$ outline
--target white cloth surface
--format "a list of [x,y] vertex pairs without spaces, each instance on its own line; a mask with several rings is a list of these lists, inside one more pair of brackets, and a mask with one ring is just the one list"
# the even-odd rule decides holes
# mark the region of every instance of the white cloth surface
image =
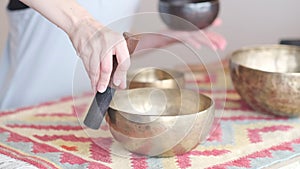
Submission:
[[0,169],[38,169],[38,168],[28,163],[12,158],[5,155],[0,154]]
[[[7,11],[9,22],[9,33],[5,49],[0,61],[0,109],[11,109],[21,107],[34,105],[51,100],[58,99],[65,96],[70,96],[72,93],[72,84],[74,73],[74,69],[79,59],[67,35],[60,29],[51,23],[38,13],[31,9],[14,11]],[[124,17],[129,16],[135,13],[140,0],[80,0],[79,3],[87,9],[97,20],[106,25]],[[129,31],[130,22],[127,24],[115,31]]]

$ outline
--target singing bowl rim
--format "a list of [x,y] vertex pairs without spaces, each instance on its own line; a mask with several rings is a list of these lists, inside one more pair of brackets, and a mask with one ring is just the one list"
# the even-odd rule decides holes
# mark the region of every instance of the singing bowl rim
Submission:
[[[184,79],[184,72],[179,71],[172,69],[167,69],[161,68],[161,69],[153,67],[147,67],[145,68],[141,68],[133,70],[128,72],[127,76],[127,80],[131,80],[128,82],[133,83],[139,83],[150,84],[158,82],[173,81],[177,79]],[[172,78],[162,79],[158,79],[152,82],[146,81],[144,81],[134,80],[135,76],[139,75],[140,73],[143,74],[145,70],[146,72],[147,70],[156,71],[160,71],[168,73],[171,77]]]
[[[300,76],[300,72],[281,72],[261,70],[260,68],[254,68],[247,65],[241,64],[240,62],[236,61],[236,57],[240,57],[237,55],[236,55],[237,53],[242,52],[247,52],[251,50],[259,50],[264,48],[273,49],[280,49],[295,50],[299,50],[299,54],[300,52],[300,47],[298,46],[289,45],[275,44],[265,44],[263,45],[251,45],[242,47],[228,54],[227,58],[229,58],[229,64],[231,68],[232,69],[233,69],[238,66],[241,67],[254,71],[256,71],[265,74],[276,75],[295,76]],[[242,55],[241,57],[243,57]]]
[[115,112],[120,113],[131,116],[148,117],[170,118],[179,118],[185,116],[190,116],[200,114],[208,113],[215,108],[215,101],[210,97],[204,94],[197,92],[195,93],[195,91],[188,89],[183,89],[165,88],[161,88],[148,87],[144,88],[137,88],[125,90],[116,91],[114,97],[118,97],[118,92],[131,92],[147,90],[154,90],[173,91],[178,90],[181,92],[187,92],[193,94],[197,95],[199,98],[199,105],[204,102],[200,101],[203,99],[205,99],[204,103],[206,102],[210,102],[207,104],[205,104],[204,108],[198,107],[198,110],[194,112],[186,114],[172,115],[165,114],[161,115],[161,114],[156,115],[148,114],[138,114],[132,113],[118,109],[114,104],[113,99],[109,107],[108,113],[112,111],[111,110]]
[[[185,84],[185,76],[184,72],[175,70],[173,69],[157,68],[153,67],[147,67],[145,68],[141,68],[130,71],[127,75],[127,85],[129,89],[140,88],[150,87],[165,88],[184,88]],[[149,77],[145,79],[144,78],[139,76],[141,76]],[[152,77],[149,76],[154,76]]]

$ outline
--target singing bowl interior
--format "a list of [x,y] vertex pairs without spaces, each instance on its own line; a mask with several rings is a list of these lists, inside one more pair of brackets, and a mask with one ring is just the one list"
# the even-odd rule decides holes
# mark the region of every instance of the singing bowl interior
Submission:
[[230,59],[230,69],[232,81],[237,91],[246,102],[254,109],[260,112],[263,112],[286,116],[299,116],[300,114],[300,47],[281,45],[259,45],[261,46],[246,47],[238,50],[232,53]]
[[214,102],[208,97],[189,90],[168,89],[146,88],[141,88],[117,92],[110,106],[106,119],[110,127],[110,130],[115,139],[122,144],[125,148],[134,153],[150,156],[171,156],[185,153],[189,151],[206,139],[210,131],[214,117]]
[[149,87],[166,88],[183,88],[184,86],[184,74],[185,73],[174,70],[166,69],[161,69],[150,67],[148,68],[144,68],[136,70],[133,71],[128,74],[128,85],[130,89],[137,88]]
[[234,64],[239,65],[256,70],[273,73],[282,73],[283,76],[285,72],[286,73],[300,73],[300,47],[294,47],[282,45],[268,45],[270,46],[251,47],[242,49],[237,51],[233,53],[231,60]]

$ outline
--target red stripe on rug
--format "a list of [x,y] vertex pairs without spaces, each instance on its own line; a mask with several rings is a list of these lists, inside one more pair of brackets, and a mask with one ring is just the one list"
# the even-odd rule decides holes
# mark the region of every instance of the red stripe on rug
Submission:
[[176,156],[177,160],[176,161],[180,169],[186,169],[192,166],[190,157],[193,156],[220,156],[230,152],[229,150],[219,150],[215,149],[213,150],[199,151],[195,150],[185,154]]
[[241,115],[239,116],[223,117],[221,118],[223,122],[224,121],[238,121],[253,120],[288,120],[288,118],[284,117],[272,117],[274,116],[266,117],[253,116],[245,115]]
[[251,159],[262,158],[271,158],[272,156],[272,152],[270,151],[283,151],[281,150],[287,151],[294,152],[294,150],[292,146],[292,144],[300,144],[300,138],[297,138],[297,139],[274,146],[271,147],[263,150],[262,151],[258,151],[240,158],[235,160],[231,161],[225,163],[212,166],[207,169],[226,169],[231,166],[247,168],[251,168],[251,164],[250,161]]
[[38,140],[47,141],[51,141],[60,139],[65,141],[69,141],[84,142],[92,142],[91,138],[79,137],[72,135],[45,135],[44,136],[34,135],[34,137],[40,139]]
[[84,114],[86,113],[88,106],[88,104],[82,104],[78,105],[73,105],[71,106],[72,110],[73,111],[65,113],[63,112],[51,112],[41,113],[34,115],[37,117],[80,117]]
[[180,169],[186,169],[190,167],[191,167],[191,163],[190,154],[185,154],[177,156],[176,155],[177,161],[176,159],[177,165],[178,165]]
[[82,127],[80,126],[74,126],[58,125],[54,126],[56,125],[25,125],[13,124],[9,124],[5,126],[8,126],[6,127],[15,128],[28,128],[44,130],[68,130],[66,131],[71,130],[82,130]]
[[60,162],[63,163],[68,163],[74,165],[81,165],[88,162],[89,161],[84,160],[84,159],[69,153],[62,153],[60,157]]
[[75,116],[72,112],[71,114],[65,113],[54,113],[50,112],[52,113],[46,113],[36,114],[35,117],[75,117]]
[[55,101],[47,102],[43,103],[38,105],[25,107],[19,108],[12,110],[0,112],[0,117],[7,116],[9,115],[18,113],[22,111],[29,110],[42,107],[53,105],[58,103],[62,103],[67,102],[72,100],[72,97],[66,97]]
[[249,141],[250,139],[251,143],[255,143],[262,142],[261,133],[266,133],[280,131],[287,131],[293,128],[293,127],[285,125],[273,125],[275,126],[270,126],[259,129],[248,129],[248,133]]
[[88,166],[88,169],[112,169],[110,167],[104,166],[98,163],[94,162],[90,162]]
[[112,160],[109,152],[108,152],[112,144],[112,139],[110,138],[91,138],[77,137],[73,135],[55,135],[51,136],[47,135],[42,136],[34,135],[34,137],[43,141],[49,141],[60,140],[76,142],[89,142],[91,145],[90,149],[91,157],[92,159],[102,161],[102,162],[111,163]]
[[[81,157],[71,153],[59,150],[56,148],[52,146],[45,143],[41,143],[34,141],[29,138],[27,138],[18,134],[0,127],[0,132],[6,132],[10,134],[10,136],[7,140],[7,142],[30,142],[33,144],[33,148],[32,153],[36,153],[38,157],[39,152],[40,153],[43,153],[58,152],[63,154],[60,156],[61,160],[61,164],[63,165],[63,163],[76,164],[83,164],[83,162],[84,162],[90,165],[91,161],[88,161],[82,158]],[[110,168],[104,165],[105,164],[98,163],[93,162],[94,167],[97,164],[98,168],[101,169],[106,169]],[[85,138],[84,141],[90,140],[90,138]],[[28,163],[30,162],[29,160]]]
[[131,163],[131,165],[132,169],[147,169],[148,167],[147,158],[143,157],[138,157],[135,155],[133,153],[131,159],[130,157]]
[[98,160],[108,163],[112,163],[111,153],[109,152],[112,144],[113,144],[113,142],[112,138],[96,138],[98,139],[93,139],[93,141],[90,146],[90,148],[91,158],[95,160],[100,161]]
[[232,151],[226,150],[219,150],[215,149],[213,150],[199,151],[195,150],[197,151],[192,151],[188,154],[195,156],[220,156],[228,153]]

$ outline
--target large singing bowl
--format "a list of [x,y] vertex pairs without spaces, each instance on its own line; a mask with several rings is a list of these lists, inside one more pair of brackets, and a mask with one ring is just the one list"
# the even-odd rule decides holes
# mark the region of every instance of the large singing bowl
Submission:
[[106,120],[113,136],[125,149],[137,154],[149,156],[164,157],[177,155],[185,153],[191,150],[206,139],[211,130],[214,117],[214,102],[208,97],[189,90],[168,89],[150,88],[141,88],[137,89],[134,89],[118,91],[116,92],[106,115]]
[[243,48],[236,51],[231,54],[230,63],[230,71],[233,84],[235,88],[242,98],[255,110],[265,113],[270,113],[283,116],[300,116],[300,47],[295,46],[277,45],[259,45],[261,46],[247,47]]
[[[163,21],[169,28],[177,30],[186,30],[203,29],[211,25],[218,15],[219,11],[219,7],[220,5],[219,0],[160,0],[159,5],[159,9],[160,15]],[[195,26],[191,26],[190,22],[191,23]]]

